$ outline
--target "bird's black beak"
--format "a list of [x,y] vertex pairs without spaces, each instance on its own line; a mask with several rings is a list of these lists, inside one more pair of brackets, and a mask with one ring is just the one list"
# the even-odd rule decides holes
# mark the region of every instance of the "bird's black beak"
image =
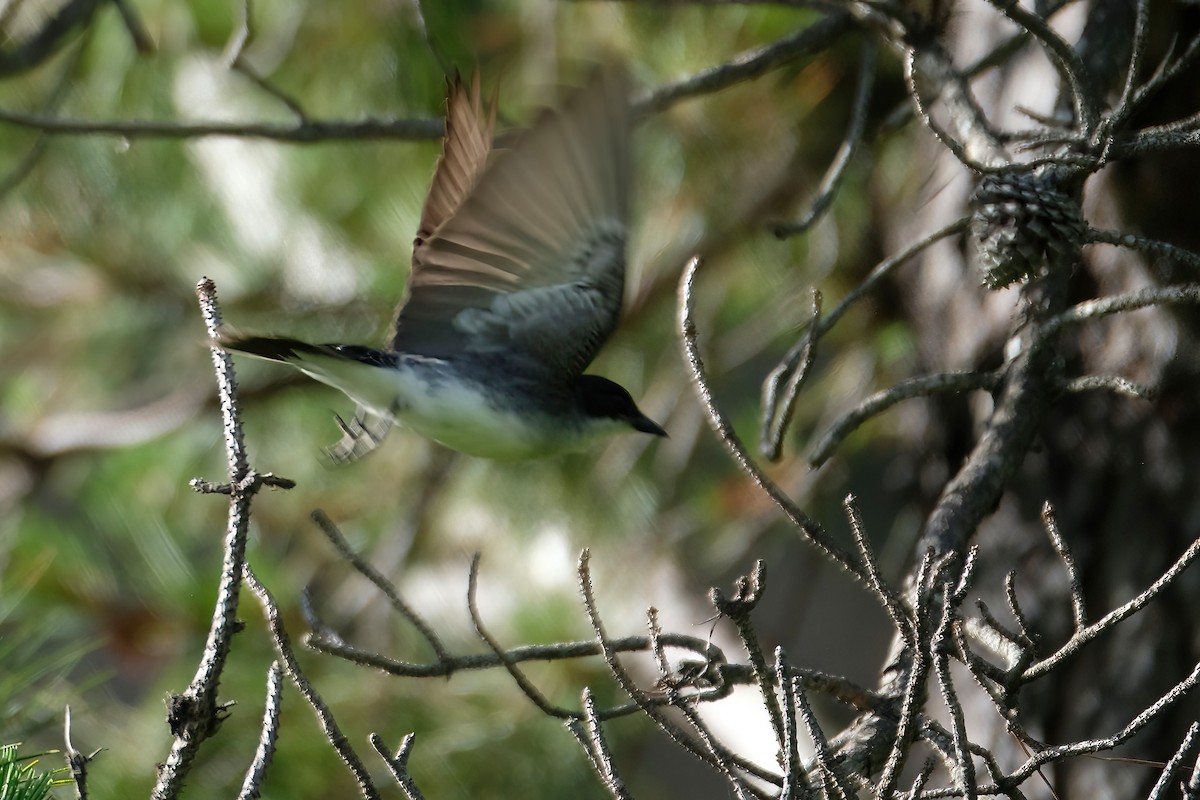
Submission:
[[643,415],[639,415],[630,419],[630,423],[635,430],[661,437],[668,437],[667,432],[658,424],[649,418]]

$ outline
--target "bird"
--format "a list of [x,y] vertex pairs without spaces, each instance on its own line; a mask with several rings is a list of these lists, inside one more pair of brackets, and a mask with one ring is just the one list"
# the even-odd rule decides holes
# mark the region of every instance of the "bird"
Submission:
[[630,80],[623,68],[610,66],[597,69],[588,83],[568,94],[559,107],[543,109],[532,125],[501,146],[492,146],[497,104],[484,111],[477,71],[468,87],[457,72],[449,81],[442,147],[414,240],[406,298],[400,305],[385,348],[349,344],[310,344],[296,339],[242,335],[229,328],[217,340],[224,349],[292,365],[317,380],[341,390],[358,404],[352,421],[336,417],[344,437],[327,452],[336,463],[357,459],[376,448],[395,422],[455,451],[495,460],[520,460],[580,449],[609,434],[632,430],[665,438],[667,432],[638,408],[630,393],[614,381],[585,371],[617,326],[623,300],[630,201],[632,112]]

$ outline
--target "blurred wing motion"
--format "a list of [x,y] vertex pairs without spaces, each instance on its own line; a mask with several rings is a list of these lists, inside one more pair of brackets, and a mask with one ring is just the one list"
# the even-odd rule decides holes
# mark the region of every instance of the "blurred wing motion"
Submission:
[[[457,76],[450,85],[442,153],[422,212],[414,247],[407,302],[399,309],[389,350],[334,344],[312,345],[292,339],[222,335],[222,346],[290,364],[353,397],[361,408],[351,422],[338,419],[344,435],[331,451],[334,461],[354,460],[379,444],[398,411],[427,435],[468,453],[529,455],[541,442],[561,439],[560,431],[576,433],[588,423],[598,430],[621,423],[646,432],[661,433],[661,428],[643,416],[624,389],[601,378],[579,378],[616,325],[623,296],[632,124],[628,81],[623,71],[600,70],[588,86],[572,93],[561,110],[548,110],[508,148],[492,151],[494,112],[484,113],[477,76],[468,89]],[[478,440],[495,433],[491,451]]]
[[469,91],[465,89],[460,76],[456,75],[450,84],[446,103],[447,109],[442,150],[423,208],[414,247],[419,248],[431,234],[455,213],[474,187],[486,164],[490,152],[495,120],[495,104],[485,118],[480,97],[479,75],[476,71]]
[[443,154],[424,211],[414,250],[408,300],[399,310],[391,349],[441,358],[470,352],[510,355],[524,368],[539,370],[547,381],[566,382],[583,372],[616,325],[623,296],[630,173],[631,115],[628,80],[622,71],[610,69],[599,72],[586,88],[575,91],[560,110],[547,110],[510,148],[487,155],[492,123],[484,120],[475,82],[468,97],[459,81],[452,85]]

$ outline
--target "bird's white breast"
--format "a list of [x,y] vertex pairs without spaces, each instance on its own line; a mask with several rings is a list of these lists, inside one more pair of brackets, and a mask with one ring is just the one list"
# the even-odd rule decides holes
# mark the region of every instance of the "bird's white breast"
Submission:
[[544,426],[538,426],[539,416],[530,417],[499,409],[487,401],[474,383],[445,382],[426,384],[404,371],[395,371],[399,391],[391,414],[398,422],[422,435],[460,452],[493,459],[519,459],[554,451],[561,448]]

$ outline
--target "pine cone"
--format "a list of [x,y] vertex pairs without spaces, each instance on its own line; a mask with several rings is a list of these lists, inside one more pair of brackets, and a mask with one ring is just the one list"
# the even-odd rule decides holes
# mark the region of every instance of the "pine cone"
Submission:
[[1087,226],[1083,219],[1077,194],[1063,191],[1064,177],[1057,171],[1048,169],[1030,173],[1009,173],[984,175],[972,196],[973,207],[972,233],[976,240],[980,267],[986,286],[997,289],[1034,275],[1051,255],[1076,251],[1083,244]]

